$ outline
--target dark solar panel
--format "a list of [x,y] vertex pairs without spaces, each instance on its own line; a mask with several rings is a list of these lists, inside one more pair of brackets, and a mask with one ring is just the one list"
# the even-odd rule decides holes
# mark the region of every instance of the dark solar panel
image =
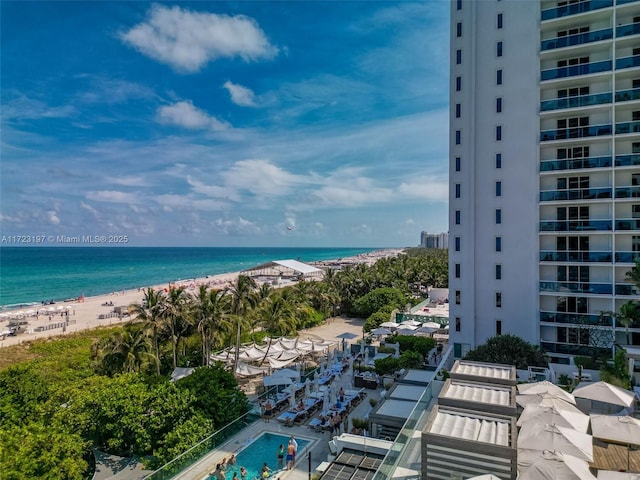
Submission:
[[352,466],[333,463],[325,472],[321,479],[326,480],[349,480],[354,472],[356,468]]
[[362,461],[360,465],[361,467],[366,468],[372,470],[377,470],[382,462],[382,459],[369,457],[367,455]]
[[365,458],[363,454],[343,451],[340,455],[334,462],[347,465],[358,466],[363,459]]
[[354,474],[352,478],[352,480],[369,480],[373,478],[375,474],[375,471],[362,469],[358,469]]

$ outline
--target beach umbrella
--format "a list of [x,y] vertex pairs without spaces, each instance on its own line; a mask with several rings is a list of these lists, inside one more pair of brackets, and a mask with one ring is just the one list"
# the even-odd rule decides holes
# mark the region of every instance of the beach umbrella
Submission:
[[419,322],[415,320],[407,320],[409,321],[402,322],[399,327],[412,326],[418,327],[422,325],[422,322]]
[[289,404],[292,409],[296,407],[296,397],[295,393],[296,391],[293,384],[292,386],[291,384],[290,389]]
[[589,462],[593,462],[593,449],[591,436],[573,429],[554,425],[528,424],[523,426],[518,436],[518,448],[541,451],[550,450],[557,452],[568,454]]
[[414,326],[414,329],[410,328],[406,327],[408,328],[400,328],[395,332],[399,335],[404,336],[412,336],[416,334],[417,330]]
[[596,415],[591,414],[591,419],[592,435],[595,438],[633,445],[640,445],[640,419],[634,418],[630,416]]
[[605,403],[626,407],[630,407],[634,404],[635,398],[634,393],[629,391],[602,381],[580,386],[574,390],[573,395],[577,398],[582,398]]
[[569,393],[562,389],[558,386],[548,381],[539,382],[517,385],[518,393],[522,395],[540,395],[549,394],[559,398],[561,398],[570,403],[575,404],[575,398]]
[[388,321],[389,322],[384,322],[379,325],[380,327],[385,328],[396,328],[400,325],[399,324],[394,322]]
[[516,403],[521,406],[524,407],[530,404],[540,404],[544,401],[548,403],[549,401],[553,401],[560,402],[574,406],[575,404],[575,398],[572,402],[568,400],[566,396],[562,395],[560,396],[553,394],[537,394],[535,395],[516,395]]
[[437,331],[439,329],[438,328],[422,326],[415,330],[415,333],[424,333],[431,334]]
[[520,480],[582,480],[597,479],[591,473],[587,462],[571,455],[552,451],[545,451],[540,453],[539,457],[527,468],[521,471],[517,478]]
[[305,396],[308,397],[310,396],[311,390],[311,383],[309,379],[307,377],[305,384]]
[[377,328],[375,329],[374,329],[370,332],[374,335],[389,335],[392,333],[389,329],[383,328]]
[[421,325],[424,327],[436,328],[437,329],[441,328],[439,323],[435,322],[425,322]]
[[468,480],[501,480],[500,477],[498,477],[492,474],[486,474],[482,475],[469,478]]
[[365,347],[363,363],[366,365],[368,363],[369,359],[369,349]]
[[317,373],[315,376],[314,374],[313,389],[314,393],[318,393],[319,391],[319,376]]
[[328,411],[329,410],[331,405],[330,404],[329,388],[328,388],[324,390],[323,395],[323,409],[324,411]]
[[517,422],[517,426],[522,426],[532,424],[551,424],[571,428],[581,432],[586,433],[589,425],[589,417],[581,412],[574,412],[564,409],[557,409],[553,407],[543,407],[539,405],[530,404],[525,407]]

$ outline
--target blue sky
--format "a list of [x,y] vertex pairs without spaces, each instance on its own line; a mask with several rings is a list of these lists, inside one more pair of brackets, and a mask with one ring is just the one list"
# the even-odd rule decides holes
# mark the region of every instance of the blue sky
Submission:
[[418,244],[420,231],[447,231],[448,163],[448,2],[355,2],[203,2],[162,3],[132,2],[1,2],[1,64],[0,225],[2,235],[128,235],[130,245],[233,246],[409,246]]

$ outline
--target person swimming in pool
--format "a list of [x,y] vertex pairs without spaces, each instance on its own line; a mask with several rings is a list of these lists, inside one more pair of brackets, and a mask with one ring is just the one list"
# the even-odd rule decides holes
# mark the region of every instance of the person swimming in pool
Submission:
[[243,479],[246,478],[247,472],[247,471],[244,466],[241,466],[240,469],[240,474]]
[[285,452],[284,445],[280,444],[277,454],[278,464],[278,469],[282,469],[284,466],[284,460]]

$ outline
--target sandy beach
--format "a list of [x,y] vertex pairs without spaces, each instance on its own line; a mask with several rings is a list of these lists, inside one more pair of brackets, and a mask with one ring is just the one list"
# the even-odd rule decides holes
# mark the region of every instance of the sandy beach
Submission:
[[[142,302],[145,288],[126,290],[98,296],[86,297],[81,301],[69,302],[61,302],[51,305],[37,305],[10,312],[3,312],[3,317],[0,323],[0,332],[7,330],[10,318],[21,317],[29,323],[23,326],[24,331],[15,336],[1,336],[0,348],[40,339],[44,339],[76,332],[101,326],[107,326],[126,322],[130,320],[130,316],[120,316],[113,313],[115,309]],[[362,263],[371,264],[381,258],[396,256],[401,253],[403,249],[386,249],[341,259],[311,263],[319,267],[340,266]],[[223,274],[171,283],[174,285],[184,286],[189,292],[196,292],[200,285],[206,285],[213,288],[224,288],[232,284],[237,278],[240,272],[232,272]],[[151,286],[151,288],[158,289],[168,288],[168,284]]]

